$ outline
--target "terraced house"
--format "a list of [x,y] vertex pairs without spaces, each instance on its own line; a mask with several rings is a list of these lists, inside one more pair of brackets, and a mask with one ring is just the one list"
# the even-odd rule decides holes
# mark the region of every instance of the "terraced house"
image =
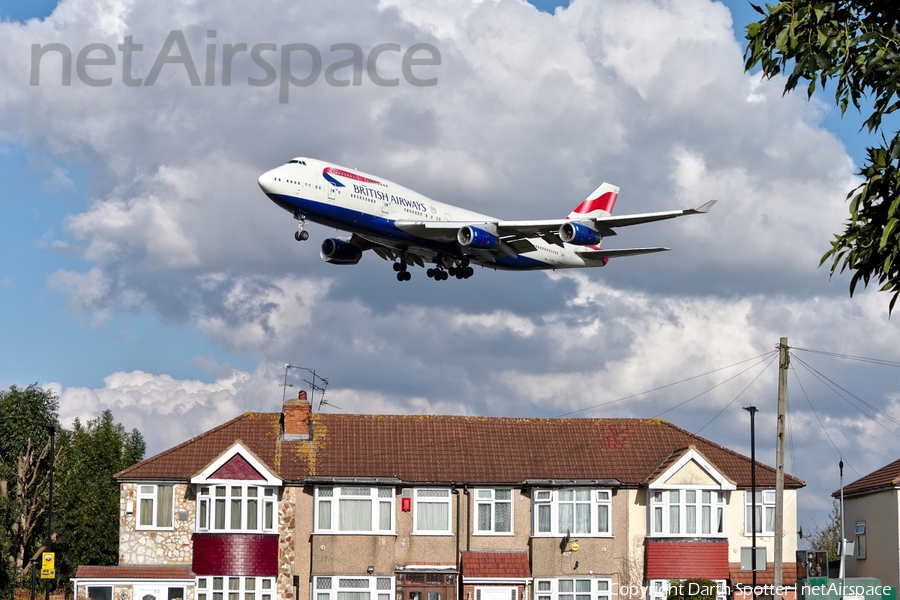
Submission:
[[[109,567],[81,566],[75,579],[76,596],[96,600],[611,600],[615,596],[661,600],[670,581],[702,576],[727,585],[750,579],[740,569],[740,547],[750,546],[750,459],[658,419],[557,419],[329,414],[312,413],[304,391],[297,399],[286,402],[281,413],[248,413],[116,474],[121,487],[120,565]],[[774,538],[774,469],[758,465],[757,534],[771,561]],[[784,541],[785,583],[794,583],[796,493],[803,481],[786,476]],[[757,580],[771,583],[772,564]]]

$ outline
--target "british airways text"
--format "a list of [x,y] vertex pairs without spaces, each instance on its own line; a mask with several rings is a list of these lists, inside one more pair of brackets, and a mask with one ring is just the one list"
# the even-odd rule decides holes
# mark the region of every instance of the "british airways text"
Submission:
[[373,189],[363,185],[353,184],[354,192],[356,194],[362,195],[380,200],[385,201],[405,207],[411,208],[420,212],[427,212],[427,206],[419,202],[413,201],[378,190]]

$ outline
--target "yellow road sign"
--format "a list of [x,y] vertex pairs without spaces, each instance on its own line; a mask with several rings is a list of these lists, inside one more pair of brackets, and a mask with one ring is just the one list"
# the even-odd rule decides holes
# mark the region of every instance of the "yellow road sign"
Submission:
[[45,552],[42,554],[41,573],[41,579],[50,579],[55,578],[55,553],[51,552]]

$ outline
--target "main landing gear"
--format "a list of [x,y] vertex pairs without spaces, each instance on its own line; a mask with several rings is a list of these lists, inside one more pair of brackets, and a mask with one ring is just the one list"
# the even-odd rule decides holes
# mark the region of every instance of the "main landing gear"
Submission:
[[409,281],[411,278],[411,273],[407,269],[407,264],[402,261],[393,263],[393,268],[395,272],[398,272],[396,276],[398,281]]
[[470,277],[474,274],[474,269],[469,266],[469,260],[467,257],[455,262],[456,266],[451,266],[445,270],[443,260],[436,261],[437,267],[428,269],[426,273],[428,277],[439,281],[446,280],[452,276],[458,279],[466,279]]
[[306,222],[306,216],[300,213],[295,213],[294,218],[299,221],[298,228],[294,235],[296,241],[305,241],[309,239],[309,232],[304,229]]

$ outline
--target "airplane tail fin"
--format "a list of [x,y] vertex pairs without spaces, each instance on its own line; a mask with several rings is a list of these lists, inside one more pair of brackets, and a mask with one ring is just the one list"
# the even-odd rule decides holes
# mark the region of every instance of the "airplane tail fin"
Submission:
[[609,216],[612,212],[615,205],[620,187],[604,182],[568,215],[568,219],[575,219],[594,218],[602,216]]

